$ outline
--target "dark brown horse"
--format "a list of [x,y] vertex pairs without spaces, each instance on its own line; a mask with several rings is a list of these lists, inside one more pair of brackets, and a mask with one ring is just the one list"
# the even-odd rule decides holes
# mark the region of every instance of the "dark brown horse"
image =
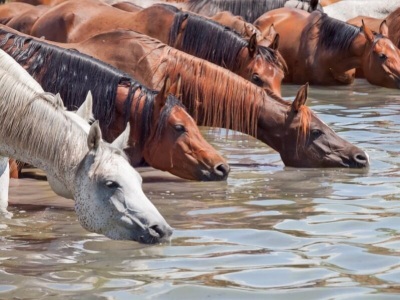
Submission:
[[[293,103],[289,103],[279,98],[272,99],[261,89],[229,71],[220,67],[177,50],[139,33],[131,31],[119,30],[98,35],[84,42],[76,44],[66,44],[62,46],[74,48],[105,61],[134,75],[137,79],[154,88],[159,88],[167,75],[174,80],[180,73],[182,82],[179,94],[183,102],[199,125],[227,128],[252,135],[267,144],[280,153],[282,159],[286,166],[301,167],[351,167],[355,168],[366,167],[370,164],[367,154],[357,147],[345,141],[317,117],[305,104],[307,97],[307,86],[302,87]],[[116,52],[116,48],[125,50]]]
[[44,5],[37,5],[39,6],[34,6],[30,9],[11,18],[6,24],[6,25],[23,33],[29,34],[31,31],[32,27],[39,18],[39,17],[52,7]]
[[[1,29],[1,47],[9,53],[35,77],[45,90],[54,93],[59,92],[67,108],[74,109],[80,106],[89,90],[93,93],[95,118],[101,121],[104,139],[111,142],[124,130],[128,121],[131,126],[131,137],[127,153],[134,167],[145,162],[158,169],[166,171],[186,179],[203,180],[225,180],[229,172],[229,168],[224,159],[205,141],[193,120],[187,113],[179,101],[171,93],[177,93],[178,84],[171,85],[169,79],[164,81],[160,92],[150,90],[125,73],[97,60],[73,50],[62,49],[39,40],[33,40],[29,38],[12,34]],[[178,77],[174,77],[175,82],[179,82]]]
[[188,53],[225,67],[252,82],[275,94],[280,95],[281,82],[284,75],[284,63],[279,55],[274,49],[258,44],[255,36],[248,41],[235,32],[215,22],[197,15],[181,11],[171,5],[156,5],[135,13],[123,11],[95,1],[85,1],[71,0],[56,7],[44,14],[35,24],[32,29],[31,34],[37,37],[44,36],[47,40],[62,42],[80,42],[99,33],[119,28],[135,30],[158,39]]
[[320,6],[318,0],[244,0],[189,0],[188,9],[193,12],[208,16],[213,16],[217,13],[223,11],[228,11],[237,16],[241,17],[248,22],[252,23],[263,14],[269,11],[287,6],[292,7],[310,12],[317,10],[323,11],[321,4]]
[[254,23],[262,32],[269,29],[272,23],[280,35],[279,49],[287,62],[289,71],[286,80],[295,83],[302,83],[309,82],[313,84],[326,85],[348,84],[354,81],[355,68],[362,68],[366,79],[371,83],[391,88],[400,88],[400,52],[389,39],[382,35],[374,35],[367,26],[357,27],[329,17],[317,11],[310,14],[299,10],[281,8],[265,14]]
[[0,5],[0,22],[1,24],[5,24],[14,17],[33,8],[33,6],[29,4],[23,3],[5,3],[7,4]]

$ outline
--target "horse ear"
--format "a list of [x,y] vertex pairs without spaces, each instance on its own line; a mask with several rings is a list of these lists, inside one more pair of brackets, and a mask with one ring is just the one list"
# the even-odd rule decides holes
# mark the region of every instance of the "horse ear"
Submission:
[[301,106],[305,105],[306,101],[307,101],[308,95],[309,84],[307,83],[301,87],[300,88],[292,104],[292,109],[294,112],[298,112],[300,110]]
[[364,20],[362,20],[362,30],[368,41],[372,43],[374,40],[374,36],[371,30],[365,25]]
[[60,107],[64,108],[64,104],[61,97],[60,93],[57,93],[55,96],[55,104]]
[[84,102],[79,108],[76,112],[77,115],[86,121],[91,121],[89,120],[93,119],[93,100],[92,96],[91,91],[89,91]]
[[110,145],[118,149],[123,150],[127,148],[128,148],[128,143],[130,135],[130,125],[128,121],[126,128]]
[[102,137],[101,131],[98,120],[91,125],[91,126],[89,131],[87,143],[88,145],[89,151],[95,150],[95,151],[99,148]]
[[181,90],[181,75],[179,74],[178,73],[176,82],[170,85],[170,90],[169,88],[168,94],[171,94],[179,98]]
[[244,26],[245,32],[247,37],[251,37],[254,33],[254,32],[249,24],[245,23],[244,22]]
[[257,47],[257,35],[255,32],[250,38],[248,46],[249,56],[253,58],[256,53]]
[[388,28],[386,20],[384,20],[381,24],[379,30],[380,34],[381,34],[387,37],[389,36],[389,28]]
[[275,30],[274,24],[271,24],[270,29],[269,27],[268,33],[266,37],[268,37],[272,39],[277,33],[276,28]]
[[159,106],[160,109],[164,106],[171,86],[171,81],[168,75],[167,75],[164,80],[164,84],[156,98],[156,102],[155,104]]
[[311,0],[309,4],[312,12],[313,11],[314,11],[318,8],[319,0]]
[[272,42],[269,47],[274,50],[278,50],[279,45],[280,37],[279,33],[276,33]]

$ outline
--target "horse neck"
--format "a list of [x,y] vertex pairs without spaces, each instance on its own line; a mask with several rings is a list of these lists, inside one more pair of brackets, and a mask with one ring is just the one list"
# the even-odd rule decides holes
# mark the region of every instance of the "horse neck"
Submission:
[[[68,118],[60,108],[56,108],[51,104],[44,100],[31,100],[38,95],[33,92],[26,93],[23,101],[9,101],[6,92],[2,89],[0,93],[1,104],[0,105],[0,114],[1,124],[0,139],[1,143],[0,150],[2,156],[9,156],[33,165],[43,170],[49,175],[58,178],[73,193],[75,172],[77,167],[87,153],[87,134],[76,124]],[[13,79],[9,81],[17,85]],[[15,92],[24,92],[16,89]],[[25,113],[29,110],[29,114]]]

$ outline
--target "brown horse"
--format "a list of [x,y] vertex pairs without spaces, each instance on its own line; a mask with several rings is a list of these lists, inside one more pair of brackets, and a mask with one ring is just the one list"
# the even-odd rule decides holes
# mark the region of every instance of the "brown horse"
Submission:
[[338,2],[342,0],[320,0],[320,3],[322,7],[330,5]]
[[365,24],[360,28],[329,17],[317,11],[310,14],[297,10],[283,8],[265,14],[254,23],[262,32],[268,29],[273,23],[280,36],[279,49],[288,64],[289,73],[285,80],[295,83],[309,82],[313,84],[326,85],[348,84],[354,81],[355,68],[361,68],[366,78],[370,83],[390,88],[400,88],[400,53],[389,39],[382,35],[374,35]]
[[125,1],[123,2],[119,2],[112,5],[113,7],[129,12],[137,12],[143,10],[143,8],[130,2]]
[[89,90],[93,93],[95,118],[101,121],[104,140],[112,141],[123,131],[129,121],[131,128],[130,147],[127,152],[133,166],[137,166],[145,162],[158,169],[166,171],[186,179],[199,180],[225,180],[229,172],[229,167],[221,156],[205,141],[195,123],[185,110],[179,101],[171,94],[176,94],[179,84],[170,84],[171,80],[165,80],[160,92],[150,90],[125,73],[86,55],[74,51],[62,49],[39,40],[34,40],[21,36],[14,35],[7,31],[1,30],[1,47],[7,51],[37,79],[45,91],[60,93],[66,107],[73,109],[80,106]]
[[99,33],[119,28],[135,30],[158,39],[188,53],[225,67],[270,92],[280,95],[281,82],[284,76],[284,62],[282,62],[281,57],[274,49],[257,44],[256,36],[247,41],[237,33],[217,23],[197,15],[182,11],[170,5],[156,5],[135,13],[126,12],[98,2],[90,1],[71,0],[56,7],[44,14],[33,26],[31,34],[37,37],[45,36],[47,40],[62,42],[79,42]]
[[[54,6],[69,0],[11,0],[8,2],[13,3],[26,3],[32,5],[43,5]],[[0,3],[4,3],[6,1],[4,0],[0,0]]]
[[[309,109],[305,105],[307,98],[307,86],[301,88],[295,101],[291,104],[279,98],[272,99],[263,90],[225,69],[177,50],[139,33],[131,31],[119,30],[101,34],[81,43],[75,44],[66,44],[62,46],[73,48],[110,63],[134,75],[142,82],[154,88],[159,88],[166,76],[175,79],[180,73],[182,82],[179,94],[183,102],[199,125],[227,128],[253,135],[280,153],[282,160],[287,166],[300,167],[366,167],[370,164],[367,154],[355,146],[345,141],[324,123]],[[125,50],[116,53],[116,48]]]

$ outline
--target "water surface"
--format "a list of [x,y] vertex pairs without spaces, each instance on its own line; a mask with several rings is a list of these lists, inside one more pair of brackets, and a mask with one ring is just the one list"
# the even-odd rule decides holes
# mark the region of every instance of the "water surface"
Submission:
[[[278,154],[257,140],[239,134],[227,136],[204,129],[205,136],[228,160],[233,169],[227,182],[202,183],[185,181],[150,168],[140,168],[146,193],[176,231],[169,244],[150,246],[129,242],[112,241],[102,236],[89,233],[80,227],[72,209],[74,203],[55,196],[45,181],[25,179],[14,182],[11,191],[11,201],[19,204],[10,208],[14,215],[13,220],[0,225],[0,299],[38,299],[46,296],[50,299],[278,299],[399,299],[400,283],[400,92],[372,86],[363,81],[358,81],[354,86],[334,88],[311,87],[308,105],[343,137],[368,152],[372,162],[368,171],[340,169],[323,170],[284,168]],[[284,95],[292,100],[299,86],[284,86]]]

